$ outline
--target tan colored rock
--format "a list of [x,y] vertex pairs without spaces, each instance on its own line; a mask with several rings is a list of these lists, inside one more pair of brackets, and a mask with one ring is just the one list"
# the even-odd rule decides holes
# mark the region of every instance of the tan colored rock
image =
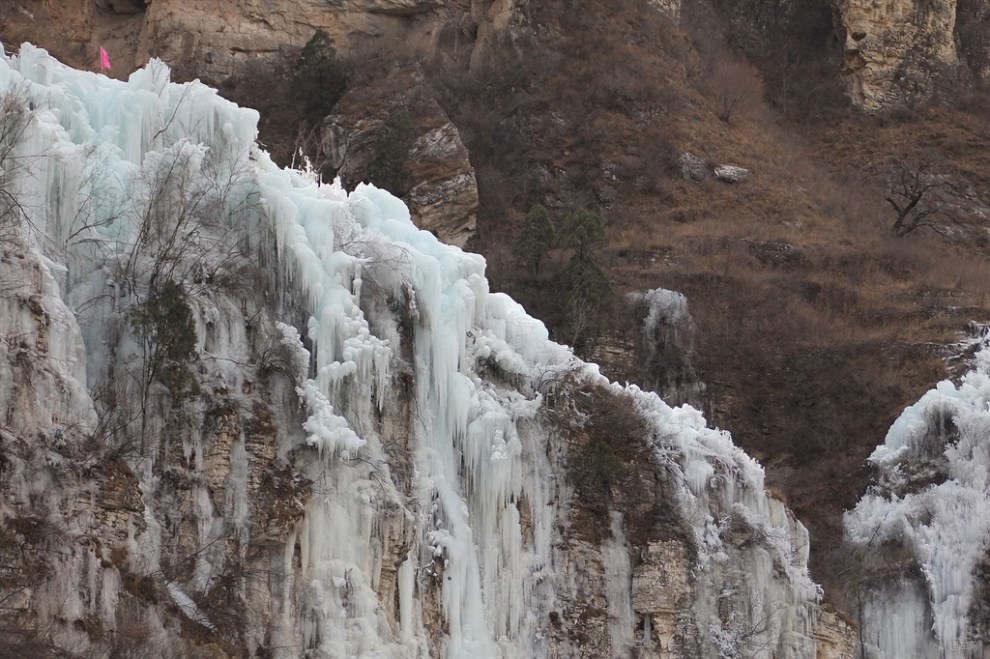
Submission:
[[838,25],[845,40],[844,69],[853,103],[870,113],[893,105],[925,98],[933,91],[935,79],[939,74],[956,66],[958,61],[954,37],[956,18],[956,0],[836,0],[833,5]]
[[[256,58],[268,58],[300,48],[319,29],[326,31],[342,56],[365,57],[398,48],[404,55],[435,56],[443,38],[453,30],[461,34],[457,43],[486,43],[485,35],[496,33],[513,18],[514,4],[511,0],[493,0],[472,3],[425,0],[254,0],[232,3],[221,0],[156,0],[147,11],[140,43],[135,54],[135,66],[154,56],[160,57],[181,70],[190,70],[200,77],[218,84],[234,73],[240,65]],[[464,31],[460,29],[465,21],[477,23],[477,29]]]
[[692,602],[691,560],[686,546],[679,540],[649,542],[642,552],[642,563],[634,569],[632,581],[632,607],[639,615],[648,615],[651,621],[652,657],[678,657],[679,644],[675,640],[690,634],[690,609]]
[[130,0],[64,0],[11,0],[0,14],[0,32],[7,47],[30,41],[49,50],[62,60],[80,68],[98,70],[97,48],[105,45],[115,65],[110,75],[123,77],[155,56],[171,64],[179,77],[198,77],[217,86],[249,63],[293,56],[319,28],[328,33],[341,56],[365,58],[399,51],[404,56],[434,57],[441,52],[465,64],[483,62],[486,50],[501,33],[515,24],[525,0],[329,0],[156,0],[139,7]]
[[417,139],[410,153],[410,174],[412,179],[418,182],[404,197],[417,225],[434,231],[444,242],[462,247],[474,233],[479,202],[477,183],[474,171],[468,159],[468,153],[455,126],[449,121],[429,131]]
[[830,605],[826,604],[822,606],[815,630],[815,635],[818,645],[816,659],[852,659],[856,652],[857,630],[853,624],[835,611]]

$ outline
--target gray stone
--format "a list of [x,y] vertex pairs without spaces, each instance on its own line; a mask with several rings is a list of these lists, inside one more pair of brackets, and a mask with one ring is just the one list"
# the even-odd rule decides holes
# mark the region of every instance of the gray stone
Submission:
[[750,170],[734,165],[720,165],[714,168],[715,176],[717,180],[727,183],[739,183],[748,179],[751,174]]
[[703,159],[689,152],[684,152],[678,157],[677,164],[683,178],[687,180],[702,181],[708,176],[708,163]]

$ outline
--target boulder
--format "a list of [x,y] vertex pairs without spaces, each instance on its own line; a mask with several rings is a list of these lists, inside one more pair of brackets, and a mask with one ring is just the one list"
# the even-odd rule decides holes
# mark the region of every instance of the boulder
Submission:
[[751,175],[750,170],[734,165],[725,164],[727,165],[720,165],[715,167],[714,172],[716,179],[722,182],[729,183],[740,183],[748,179]]
[[708,163],[704,159],[689,152],[684,152],[677,158],[677,165],[682,177],[686,180],[701,181],[707,177],[709,169]]

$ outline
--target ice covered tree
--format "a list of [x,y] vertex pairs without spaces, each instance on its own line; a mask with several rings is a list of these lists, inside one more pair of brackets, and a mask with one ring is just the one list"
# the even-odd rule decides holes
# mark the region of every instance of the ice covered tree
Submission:
[[513,246],[513,254],[517,260],[531,267],[534,278],[538,276],[541,264],[548,255],[553,244],[555,228],[548,211],[544,206],[537,204],[531,208],[524,221],[522,229]]

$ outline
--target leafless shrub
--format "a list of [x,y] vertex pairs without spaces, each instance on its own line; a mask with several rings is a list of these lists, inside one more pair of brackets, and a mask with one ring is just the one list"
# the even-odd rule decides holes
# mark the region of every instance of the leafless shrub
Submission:
[[759,72],[752,64],[740,59],[722,59],[715,63],[707,83],[713,94],[716,104],[718,118],[727,123],[732,123],[735,117],[755,118],[762,107],[763,82]]
[[11,191],[12,186],[17,177],[23,174],[23,166],[14,152],[21,142],[30,122],[31,114],[24,91],[15,87],[0,95],[0,239],[9,238],[12,232],[21,219],[25,217],[24,210]]
[[926,226],[939,233],[943,232],[942,225],[934,221],[937,217],[944,214],[948,207],[949,181],[946,175],[940,171],[936,162],[931,156],[913,160],[896,158],[891,161],[886,172],[884,198],[896,213],[896,218],[890,229],[896,236],[904,236]]

